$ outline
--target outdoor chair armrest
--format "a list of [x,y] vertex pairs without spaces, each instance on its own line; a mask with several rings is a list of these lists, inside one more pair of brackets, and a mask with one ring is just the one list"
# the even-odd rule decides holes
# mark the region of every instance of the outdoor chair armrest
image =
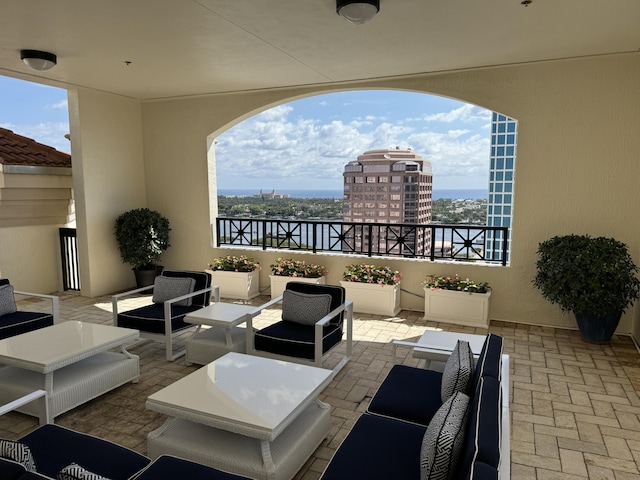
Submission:
[[118,311],[118,300],[122,299],[129,296],[149,290],[153,289],[153,285],[141,287],[135,289],[123,292],[111,296],[112,302],[113,325],[117,327]]
[[51,307],[52,309],[53,322],[54,324],[58,323],[59,317],[59,297],[54,295],[41,294],[37,293],[29,292],[14,290],[14,294],[25,296],[41,298],[50,300],[52,303]]
[[40,408],[39,421],[41,425],[49,422],[47,395],[46,391],[41,389],[34,391],[8,403],[0,406],[0,416],[5,414],[31,402],[38,400],[40,404]]

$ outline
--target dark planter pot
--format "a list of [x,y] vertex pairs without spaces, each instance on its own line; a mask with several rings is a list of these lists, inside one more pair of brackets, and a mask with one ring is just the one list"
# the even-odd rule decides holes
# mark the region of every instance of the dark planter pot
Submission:
[[609,343],[611,338],[615,331],[619,323],[622,313],[617,313],[603,316],[599,316],[587,314],[575,314],[575,315],[582,338],[588,342],[602,344]]
[[153,285],[156,277],[162,273],[164,266],[156,266],[155,269],[133,269],[135,276],[137,289],[145,286]]

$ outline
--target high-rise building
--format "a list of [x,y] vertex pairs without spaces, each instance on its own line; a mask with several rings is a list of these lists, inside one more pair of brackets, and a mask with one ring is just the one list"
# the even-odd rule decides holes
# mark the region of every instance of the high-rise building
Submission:
[[[431,222],[432,204],[432,179],[431,162],[423,159],[420,155],[409,149],[372,150],[365,152],[354,161],[347,163],[344,172],[344,209],[343,222],[395,224],[425,224]],[[423,245],[430,239],[420,233],[413,245],[419,246],[415,254],[424,254]],[[374,234],[373,244],[389,243],[390,239]],[[362,246],[368,243],[368,238],[362,238]],[[404,249],[397,247],[398,253],[406,253]],[[385,250],[392,254],[393,245]]]
[[[489,188],[487,210],[487,226],[509,227],[508,236],[506,240],[507,253],[504,261],[509,262],[508,255],[511,237],[511,227],[513,212],[513,197],[518,124],[517,120],[493,111],[491,127],[491,139]],[[505,240],[501,232],[495,232],[488,231],[486,238],[486,257],[502,260],[502,251],[505,244]]]

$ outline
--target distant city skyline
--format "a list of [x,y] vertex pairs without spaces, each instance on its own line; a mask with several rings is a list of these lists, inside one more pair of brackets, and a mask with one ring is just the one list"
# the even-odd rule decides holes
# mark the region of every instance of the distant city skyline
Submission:
[[[288,188],[303,189],[307,188],[332,190],[342,188],[342,174],[345,164],[368,150],[392,148],[410,148],[432,163],[434,176],[434,189],[486,189],[488,185],[491,111],[470,104],[434,95],[386,90],[362,90],[318,95],[283,104],[262,112],[232,127],[218,136],[216,150],[218,186],[226,188],[250,188],[270,190]],[[0,126],[70,154],[70,142],[63,136],[69,133],[67,90],[0,76]]]

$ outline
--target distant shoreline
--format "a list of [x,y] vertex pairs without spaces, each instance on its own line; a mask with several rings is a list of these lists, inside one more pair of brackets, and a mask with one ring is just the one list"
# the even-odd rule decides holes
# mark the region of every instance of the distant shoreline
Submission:
[[[433,200],[446,198],[455,199],[488,199],[488,189],[442,189],[433,191]],[[282,190],[276,189],[275,194],[287,194],[292,198],[342,198],[343,194],[342,190],[320,190],[284,189]],[[259,193],[259,189],[218,189],[218,195],[227,196],[245,196],[250,197]],[[263,193],[269,193],[274,189],[262,189]]]

